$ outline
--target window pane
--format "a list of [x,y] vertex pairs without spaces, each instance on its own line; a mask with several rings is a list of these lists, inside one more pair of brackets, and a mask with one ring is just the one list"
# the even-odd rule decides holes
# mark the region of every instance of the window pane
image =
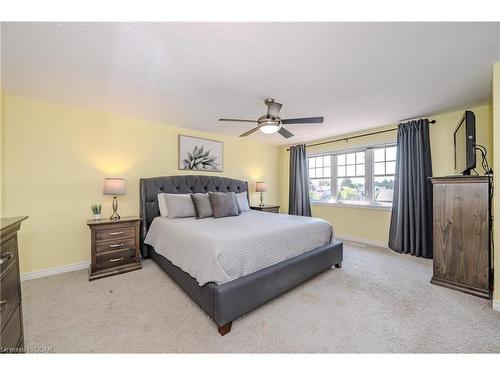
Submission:
[[353,153],[348,153],[350,154],[346,154],[346,162],[348,165],[351,164],[355,164],[356,160],[355,159],[355,155],[357,154]]
[[384,148],[378,148],[374,149],[374,162],[380,162],[385,160]]
[[346,175],[349,176],[355,176],[355,165],[348,165],[346,168]]
[[315,178],[316,176],[315,169],[309,169],[309,178]]
[[323,157],[319,157],[317,158],[316,159],[316,167],[323,167]]
[[323,162],[323,166],[331,166],[331,156],[329,155],[330,156],[325,156]]
[[390,147],[386,148],[386,160],[393,161],[397,160],[396,159],[396,156],[397,148],[395,145],[394,147]]
[[365,174],[365,164],[358,164],[360,165],[356,165],[356,176],[364,176]]
[[324,167],[323,170],[323,177],[330,177],[331,173],[331,167]]
[[365,178],[338,178],[338,192],[337,199],[340,201],[363,201],[366,199],[365,184]]
[[338,164],[339,165],[345,165],[346,163],[345,164],[346,159],[345,158],[345,154],[342,154],[337,156]]
[[374,177],[374,203],[385,205],[383,204],[390,205],[393,199],[394,181],[394,176],[387,177]]
[[386,165],[386,174],[395,174],[395,166],[396,162],[394,161],[392,162],[387,162]]
[[309,168],[314,168],[315,166],[315,158],[311,158],[307,159],[309,160]]
[[331,201],[331,179],[314,179],[309,181],[309,193],[311,201]]
[[322,174],[323,168],[316,168],[316,173],[315,177],[317,178],[319,177],[323,177],[323,172]]
[[341,177],[345,176],[346,171],[345,170],[345,166],[339,166],[338,169],[338,176]]
[[385,164],[384,162],[380,162],[378,163],[374,163],[374,174],[377,175],[384,175],[385,173]]
[[357,153],[356,154],[356,162],[357,164],[361,164],[365,163],[365,152],[359,152]]

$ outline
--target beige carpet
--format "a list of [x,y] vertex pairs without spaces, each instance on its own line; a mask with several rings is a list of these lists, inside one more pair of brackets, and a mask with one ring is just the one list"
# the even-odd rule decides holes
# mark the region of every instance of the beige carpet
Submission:
[[433,262],[381,249],[345,245],[344,268],[330,270],[234,322],[232,332],[221,338],[215,326],[201,310],[150,260],[146,261],[142,270],[91,282],[87,282],[87,271],[80,271],[29,281],[23,283],[25,338],[27,346],[50,346],[56,352],[494,352],[500,353],[500,313],[492,310],[491,302],[430,284]]

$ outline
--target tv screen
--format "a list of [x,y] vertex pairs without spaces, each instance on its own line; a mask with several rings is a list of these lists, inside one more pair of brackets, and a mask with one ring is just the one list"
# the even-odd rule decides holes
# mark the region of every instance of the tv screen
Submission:
[[469,111],[466,111],[455,130],[454,135],[455,161],[455,173],[467,175],[470,174],[471,169],[474,169],[476,165],[475,158],[475,116],[473,112]]

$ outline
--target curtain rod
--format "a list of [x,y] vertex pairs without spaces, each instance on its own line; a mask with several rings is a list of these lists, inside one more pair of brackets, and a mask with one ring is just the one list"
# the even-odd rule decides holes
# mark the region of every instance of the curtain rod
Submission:
[[[397,126],[396,128],[383,130],[364,134],[358,135],[327,141],[312,144],[306,145],[306,147],[310,147],[322,145],[332,143],[343,141],[347,141],[351,139],[354,139],[362,137],[380,134],[393,131],[398,130]],[[431,120],[430,119],[429,124],[435,124],[437,120]],[[287,151],[291,150],[287,147]]]

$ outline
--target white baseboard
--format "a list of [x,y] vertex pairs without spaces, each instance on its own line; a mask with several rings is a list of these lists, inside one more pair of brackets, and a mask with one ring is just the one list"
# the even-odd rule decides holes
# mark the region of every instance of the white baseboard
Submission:
[[31,280],[53,275],[74,271],[81,270],[89,267],[90,261],[85,261],[77,263],[61,266],[53,267],[31,272],[20,274],[21,281]]
[[341,240],[348,242],[353,242],[361,244],[369,245],[384,248],[388,248],[388,243],[386,242],[374,240],[362,237],[355,236],[344,234],[336,234],[335,238]]
[[494,301],[493,300],[492,305],[493,310],[499,311],[500,313],[500,301]]

